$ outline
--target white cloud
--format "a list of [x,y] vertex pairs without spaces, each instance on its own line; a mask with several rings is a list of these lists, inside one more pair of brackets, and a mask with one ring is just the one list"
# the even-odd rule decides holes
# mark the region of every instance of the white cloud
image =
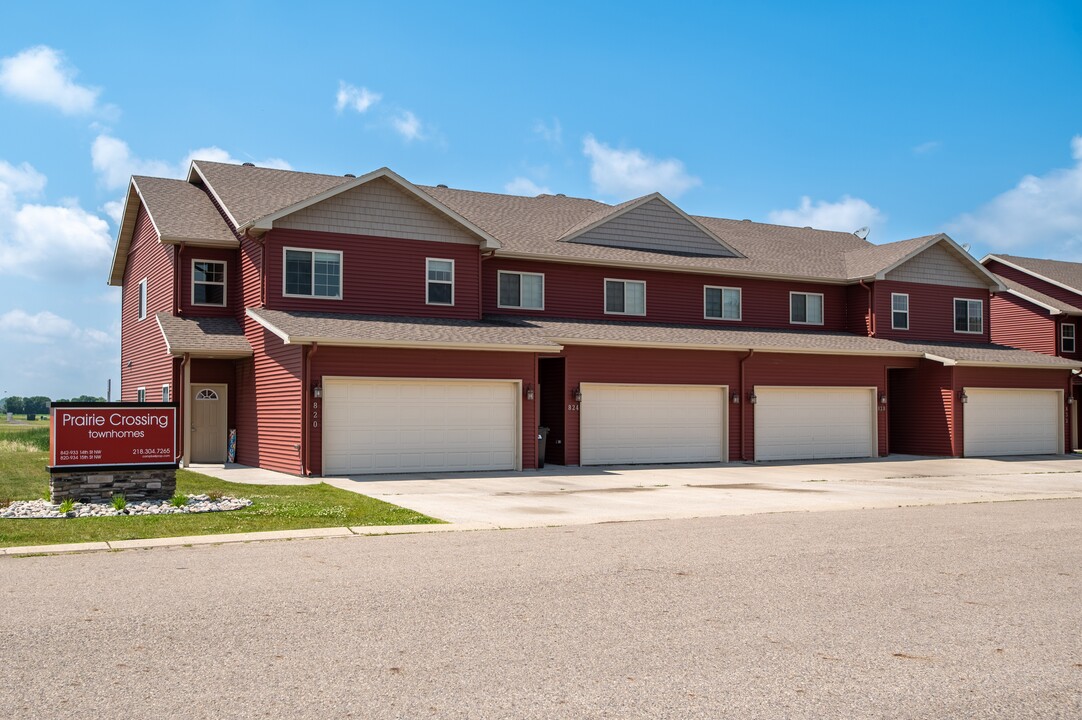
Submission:
[[973,212],[963,214],[948,225],[948,232],[960,242],[984,243],[993,251],[1024,251],[1028,248],[1039,249],[1042,254],[1064,259],[1069,252],[1073,259],[1082,259],[1082,136],[1074,136],[1071,141],[1072,158],[1075,162],[1072,167],[1053,170],[1041,176],[1027,175],[1014,187],[1004,192]]
[[818,201],[813,204],[811,198],[807,196],[802,197],[798,208],[772,211],[767,215],[770,223],[799,227],[809,226],[817,229],[853,232],[864,226],[874,229],[885,222],[886,216],[877,208],[862,199],[845,195],[837,202]]
[[542,194],[552,194],[552,191],[547,187],[538,185],[528,178],[519,176],[513,179],[504,186],[505,192],[513,195],[534,196]]
[[112,221],[115,225],[119,225],[122,219],[124,204],[123,200],[116,200],[114,201],[108,201],[100,208]]
[[922,155],[931,153],[939,149],[942,144],[940,141],[927,141],[912,148],[914,154]]
[[562,126],[559,119],[554,117],[551,125],[547,124],[541,120],[536,121],[533,127],[533,132],[546,142],[554,146],[559,146],[562,142]]
[[658,192],[674,198],[691,188],[701,184],[700,179],[687,173],[682,162],[673,158],[660,160],[649,157],[637,149],[619,150],[597,141],[591,134],[584,138],[583,152],[591,161],[590,176],[595,188],[599,193],[625,199]]
[[416,140],[424,139],[425,136],[423,130],[422,123],[413,112],[406,110],[391,119],[393,129],[405,140],[409,142]]
[[79,330],[72,322],[49,311],[44,311],[31,315],[21,309],[15,309],[0,315],[0,333],[18,337],[24,341],[34,343],[48,343],[56,340],[72,338],[79,334]]
[[62,54],[54,49],[43,45],[27,49],[13,56],[0,59],[0,90],[13,97],[26,101],[50,105],[67,114],[75,115],[92,113],[97,110],[97,99],[101,90],[80,85],[74,81],[77,71],[65,63]]
[[340,81],[338,91],[336,95],[336,110],[340,113],[347,107],[363,114],[371,107],[381,100],[382,95],[371,91],[364,87],[359,87]]
[[[112,189],[125,188],[131,175],[146,175],[159,177],[182,178],[186,176],[190,164],[193,159],[236,164],[244,161],[235,158],[223,149],[213,146],[192,150],[182,160],[175,164],[166,161],[140,158],[134,155],[125,141],[102,133],[94,140],[91,150],[92,165],[106,187]],[[280,169],[291,169],[290,164],[281,158],[270,158],[254,163],[259,166]]]
[[73,200],[63,205],[28,204],[25,199],[39,194],[44,189],[46,177],[26,163],[16,167],[0,160],[0,274],[19,275],[34,278],[101,270],[111,257],[111,239],[107,223],[99,217],[82,209]]
[[[85,393],[105,395],[107,377],[117,378],[119,369],[119,326],[115,320],[105,329],[98,329],[45,310],[34,313],[18,308],[0,314],[0,340],[4,347],[16,350],[0,357],[0,374],[10,394],[67,397]],[[114,381],[114,398],[117,386]]]

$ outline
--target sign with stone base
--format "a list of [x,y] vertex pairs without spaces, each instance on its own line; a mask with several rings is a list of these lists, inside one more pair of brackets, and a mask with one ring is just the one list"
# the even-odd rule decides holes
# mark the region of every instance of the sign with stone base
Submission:
[[115,495],[122,495],[129,501],[167,499],[175,495],[177,460],[176,423],[177,403],[69,403],[55,402],[50,407],[50,497],[55,504],[69,498],[81,502],[107,502]]

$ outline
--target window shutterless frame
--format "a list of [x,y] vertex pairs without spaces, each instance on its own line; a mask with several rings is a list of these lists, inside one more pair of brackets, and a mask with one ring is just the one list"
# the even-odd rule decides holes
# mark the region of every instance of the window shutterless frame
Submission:
[[1061,353],[1076,353],[1076,325],[1065,323],[1060,326],[1060,333]]
[[[455,263],[454,259],[434,258],[426,258],[425,271],[425,300],[427,305],[454,306],[454,289]],[[442,299],[444,287],[447,291],[448,299]],[[433,299],[435,291],[436,299]]]
[[[326,300],[341,300],[343,296],[343,251],[328,250],[316,248],[283,247],[282,260],[282,284],[281,288],[283,297],[290,297]],[[287,293],[288,281],[288,257],[290,252],[308,254],[310,258],[309,265],[309,293]],[[317,279],[316,272],[317,254],[337,256],[337,295],[316,294]]]
[[[196,306],[226,307],[227,303],[227,261],[198,259],[193,259],[191,263],[191,305]],[[197,301],[197,285],[203,286],[207,289],[221,287],[221,303]],[[221,280],[197,280],[197,268],[200,264],[206,266],[220,266],[220,272]],[[206,267],[203,271],[205,278],[212,272],[216,272],[210,267]]]
[[169,384],[163,384],[162,387],[162,402],[169,402],[170,386]]
[[[822,293],[800,292],[791,291],[789,294],[790,306],[790,324],[823,325],[825,320],[825,307],[824,296]],[[804,320],[795,319],[794,304],[794,298],[799,296],[804,298]],[[819,307],[819,321],[808,320],[809,314],[809,300],[812,298],[817,298]]]
[[144,278],[139,283],[137,287],[137,316],[138,320],[145,320],[147,313],[148,279]]
[[[954,312],[953,323],[954,332],[962,334],[983,334],[983,300],[967,298],[954,298],[953,307]],[[959,329],[959,321],[964,321],[965,329]],[[974,329],[974,320],[976,320],[976,329]]]
[[892,329],[899,330],[909,330],[909,295],[902,293],[891,293],[891,309]]
[[137,387],[137,402],[142,403],[146,402],[146,387]]
[[[540,310],[544,310],[544,281],[545,275],[541,273],[506,271],[498,270],[497,299],[499,308]],[[540,286],[539,298],[540,302],[536,305],[526,304],[526,294],[523,287],[525,278],[537,278]],[[518,278],[519,283],[517,292],[518,300],[518,305],[504,303],[504,288],[505,279],[509,284],[513,278]]]
[[[732,321],[742,321],[742,288],[723,286],[712,286],[706,285],[704,288],[704,319]],[[726,316],[726,297],[727,293],[731,297],[734,293],[736,298],[736,312],[735,316]],[[719,314],[713,315],[709,314],[710,306],[710,299],[711,291],[717,291],[718,295],[718,310]]]
[[[604,290],[604,314],[619,315],[642,316],[646,316],[646,285],[645,281],[639,281],[609,278],[605,278],[603,286]],[[627,306],[629,298],[628,291],[629,286],[641,286],[641,311],[629,311]],[[610,284],[619,284],[621,288],[620,299],[623,310],[610,310],[609,301],[609,290]]]

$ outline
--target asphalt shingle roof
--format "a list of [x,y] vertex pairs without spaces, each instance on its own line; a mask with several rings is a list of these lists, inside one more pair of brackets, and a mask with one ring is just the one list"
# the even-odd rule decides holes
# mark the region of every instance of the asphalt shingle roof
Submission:
[[996,276],[1008,289],[1028,298],[1036,301],[1044,305],[1055,308],[1058,311],[1070,315],[1082,315],[1082,309],[1064,302],[1058,299],[1040,292],[1030,287],[1005,277],[997,274]]
[[1082,295],[1082,263],[1024,257],[1001,254],[995,254],[992,258],[999,258],[1007,262],[1066,286]]
[[233,357],[251,355],[253,351],[240,325],[235,318],[225,317],[181,318],[165,312],[155,315],[167,344],[168,351],[174,356],[189,353],[204,357],[217,355]]
[[180,241],[211,241],[217,244],[236,246],[239,242],[230,230],[226,221],[215,207],[210,197],[201,189],[184,181],[143,176],[134,176],[133,180],[156,227],[163,238]]

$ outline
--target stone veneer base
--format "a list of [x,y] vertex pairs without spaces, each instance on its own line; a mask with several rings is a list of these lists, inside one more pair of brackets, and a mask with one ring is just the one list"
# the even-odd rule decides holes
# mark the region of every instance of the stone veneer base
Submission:
[[63,472],[50,473],[50,500],[54,503],[59,503],[69,498],[79,502],[109,502],[114,495],[122,495],[129,501],[170,499],[176,493],[176,469],[156,469],[152,470],[131,470]]

